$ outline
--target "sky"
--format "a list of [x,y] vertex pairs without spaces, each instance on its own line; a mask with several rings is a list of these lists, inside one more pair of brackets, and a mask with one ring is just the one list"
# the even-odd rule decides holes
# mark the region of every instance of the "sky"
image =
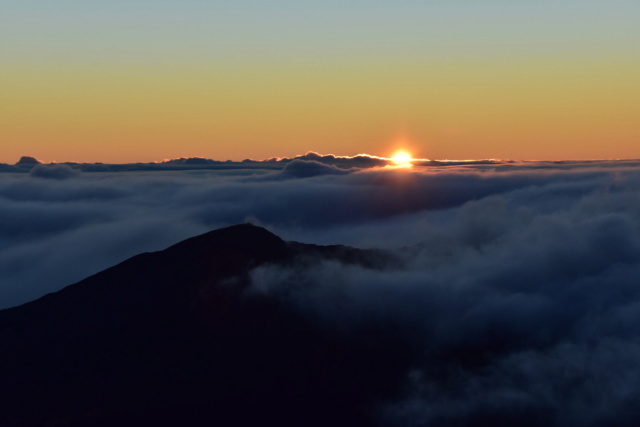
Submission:
[[411,1],[303,1],[99,0],[0,0],[0,163],[14,163],[24,154],[43,160],[120,163],[198,156],[223,160],[298,155],[311,150],[339,155],[369,154],[387,156],[401,146],[417,157],[435,159],[577,159],[640,158],[640,54],[640,3],[634,0],[571,0],[511,1],[501,0]]

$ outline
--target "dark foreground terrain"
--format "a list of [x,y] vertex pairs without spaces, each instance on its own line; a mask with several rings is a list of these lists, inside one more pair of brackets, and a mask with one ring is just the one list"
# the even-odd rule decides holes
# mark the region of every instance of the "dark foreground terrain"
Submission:
[[22,306],[0,311],[0,426],[227,425],[375,425],[377,404],[399,395],[414,355],[394,333],[383,326],[373,326],[354,332],[343,332],[312,323],[274,297],[247,291],[251,269],[268,263],[303,266],[310,259],[334,259],[375,269],[391,261],[385,254],[339,246],[324,247],[286,242],[262,228],[242,224],[189,239],[158,253],[144,253],[68,287]]

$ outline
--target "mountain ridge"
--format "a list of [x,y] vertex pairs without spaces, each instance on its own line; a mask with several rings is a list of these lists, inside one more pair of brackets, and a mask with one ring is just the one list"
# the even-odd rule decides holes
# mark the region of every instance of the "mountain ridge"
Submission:
[[262,265],[298,266],[330,259],[377,269],[395,261],[386,253],[340,246],[319,246],[285,241],[261,227],[244,224],[216,230],[180,242],[162,251],[140,254],[65,288],[21,306],[0,311],[0,397],[9,409],[0,414],[0,425],[109,425],[131,421],[169,425],[180,423],[188,425],[242,425],[268,420],[284,425],[323,425],[335,419],[343,419],[346,425],[375,425],[374,403],[392,396],[399,388],[411,354],[391,335],[364,331],[375,339],[359,340],[336,331],[323,329],[272,296],[246,294],[252,269]]

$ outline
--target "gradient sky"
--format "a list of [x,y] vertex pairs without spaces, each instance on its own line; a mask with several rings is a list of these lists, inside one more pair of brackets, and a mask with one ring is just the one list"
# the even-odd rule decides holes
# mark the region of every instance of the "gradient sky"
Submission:
[[534,159],[640,158],[640,2],[636,0],[553,0],[351,1],[165,0],[0,0],[0,162],[13,163],[22,155],[32,155],[44,161],[119,162],[151,161],[192,156],[234,160],[296,155],[310,150],[341,155],[364,153],[387,156],[399,145],[410,149],[415,156],[439,159],[501,158]]

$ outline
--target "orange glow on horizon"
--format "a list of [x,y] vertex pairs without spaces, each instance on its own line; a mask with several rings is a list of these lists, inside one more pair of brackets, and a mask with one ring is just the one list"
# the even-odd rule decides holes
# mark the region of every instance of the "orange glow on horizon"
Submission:
[[379,153],[390,157],[394,151],[407,150],[421,160],[426,156],[433,159],[531,159],[554,160],[640,157],[637,111],[640,100],[639,59],[614,52],[595,59],[588,56],[522,58],[516,61],[491,61],[483,59],[449,60],[436,67],[414,58],[401,65],[383,64],[376,68],[366,58],[324,65],[302,62],[285,66],[279,63],[261,62],[223,66],[205,62],[188,67],[162,67],[145,63],[116,63],[98,67],[73,63],[56,66],[14,65],[3,67],[0,80],[12,83],[3,86],[0,110],[0,163],[14,163],[25,154],[44,161],[121,163],[159,161],[165,158],[196,157],[238,161],[248,158],[290,157],[310,149],[323,153]]
[[411,154],[405,151],[397,151],[392,155],[391,160],[396,166],[407,167],[413,166],[412,165],[411,161],[412,163],[413,158],[412,158]]

